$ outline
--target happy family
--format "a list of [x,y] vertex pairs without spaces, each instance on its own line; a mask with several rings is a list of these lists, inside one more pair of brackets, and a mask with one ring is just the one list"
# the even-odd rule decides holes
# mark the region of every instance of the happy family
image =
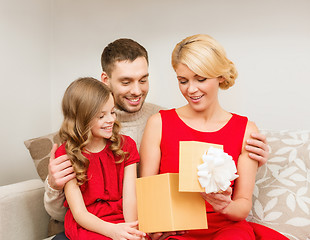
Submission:
[[[176,75],[180,91],[188,103],[180,108],[166,109],[145,101],[149,89],[148,54],[145,48],[132,39],[118,39],[105,46],[101,56],[102,75],[100,80],[89,77],[80,78],[72,82],[65,91],[62,101],[63,120],[59,133],[63,145],[53,147],[49,164],[44,197],[45,208],[52,218],[64,222],[65,232],[57,234],[53,239],[130,239],[134,240],[147,239],[157,240],[170,239],[236,239],[288,239],[272,229],[245,221],[252,207],[252,196],[257,168],[266,163],[268,156],[268,147],[265,136],[260,133],[254,122],[249,121],[247,117],[229,112],[222,108],[218,98],[219,89],[227,90],[234,85],[238,73],[233,62],[229,60],[224,49],[214,38],[204,34],[197,34],[186,38],[176,44],[171,56],[171,62]],[[137,176],[143,177],[166,173],[179,173],[179,141],[198,141],[222,145],[225,152],[231,156],[236,166],[238,176],[225,191],[201,193],[201,198],[205,199],[208,229],[150,233],[140,232],[137,214],[135,183]]]

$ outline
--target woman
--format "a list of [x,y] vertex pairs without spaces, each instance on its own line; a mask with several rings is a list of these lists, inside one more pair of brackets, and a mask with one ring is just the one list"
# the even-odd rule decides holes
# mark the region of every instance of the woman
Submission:
[[[141,166],[141,177],[164,173],[179,171],[179,141],[199,141],[223,145],[224,151],[233,157],[239,176],[226,191],[219,193],[201,194],[206,201],[208,221],[208,230],[201,230],[189,231],[181,235],[177,235],[167,238],[180,239],[255,239],[253,227],[245,220],[252,206],[252,194],[254,186],[258,162],[249,158],[249,152],[245,149],[246,141],[252,132],[258,132],[256,125],[245,117],[224,110],[221,106],[218,99],[218,88],[227,89],[233,85],[238,74],[233,63],[227,57],[224,49],[218,42],[209,36],[200,34],[188,37],[177,44],[172,54],[172,65],[177,75],[180,90],[189,104],[176,109],[166,110],[152,116],[147,123],[140,148]],[[287,238],[269,229],[268,239],[285,239]],[[159,237],[163,240],[166,236],[177,233],[161,233],[150,236],[155,239]]]

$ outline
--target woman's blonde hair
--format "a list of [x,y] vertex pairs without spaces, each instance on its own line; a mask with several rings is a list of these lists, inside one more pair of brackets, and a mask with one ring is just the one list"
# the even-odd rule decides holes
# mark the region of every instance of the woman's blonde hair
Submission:
[[227,89],[232,86],[233,86],[238,75],[237,71],[233,62],[226,57],[226,53],[223,47],[214,39],[208,35],[202,34],[197,34],[186,38],[177,44],[174,49],[172,53],[172,65],[175,71],[179,63],[180,64],[184,64],[194,72],[199,75],[203,77],[210,78],[214,78],[221,77],[225,80],[220,83],[220,89]]
[[[92,136],[91,129],[91,122],[101,111],[103,106],[112,94],[108,87],[103,83],[93,78],[87,77],[85,78],[80,78],[71,83],[64,93],[62,104],[62,108],[64,119],[61,127],[59,133],[62,140],[65,144],[66,151],[74,169],[79,185],[82,185],[87,179],[87,170],[89,165],[89,161],[82,153],[87,151],[85,148]],[[119,133],[120,129],[120,125],[116,120],[113,127],[112,135],[110,139],[111,143],[110,148],[115,155],[120,157],[120,159],[117,163],[122,162],[125,158],[127,154],[121,150],[122,139]]]

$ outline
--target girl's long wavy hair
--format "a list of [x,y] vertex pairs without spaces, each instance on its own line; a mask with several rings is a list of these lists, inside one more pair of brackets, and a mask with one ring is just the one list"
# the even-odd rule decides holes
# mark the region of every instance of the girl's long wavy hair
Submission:
[[[102,109],[102,108],[112,94],[109,88],[105,84],[94,78],[87,77],[85,78],[80,78],[71,83],[65,92],[62,102],[62,108],[64,119],[61,127],[59,133],[62,140],[65,144],[65,149],[74,169],[79,186],[87,181],[87,171],[89,164],[89,160],[82,154],[88,152],[85,148],[90,141],[92,136],[91,129],[91,121],[99,115]],[[122,150],[122,138],[119,132],[120,130],[120,124],[116,120],[113,127],[112,135],[110,139],[111,143],[109,147],[118,158],[117,163],[121,163],[127,157],[128,153]]]

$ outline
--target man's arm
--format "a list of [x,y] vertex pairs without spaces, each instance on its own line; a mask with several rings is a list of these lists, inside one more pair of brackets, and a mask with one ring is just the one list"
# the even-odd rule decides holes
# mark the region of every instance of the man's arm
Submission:
[[48,183],[48,177],[47,177],[44,183],[45,187],[44,200],[44,205],[47,212],[52,218],[58,221],[64,222],[64,220],[65,214],[67,209],[63,206],[65,198],[63,190],[56,190],[50,187]]
[[63,190],[65,184],[71,179],[75,178],[75,174],[73,168],[69,159],[67,155],[63,155],[55,159],[55,153],[57,149],[57,144],[54,144],[52,149],[48,167],[48,176],[45,183],[44,206],[49,215],[54,219],[60,221],[64,221],[64,216],[67,209],[63,205],[65,197]]
[[246,142],[246,149],[249,153],[249,157],[254,160],[258,161],[259,165],[258,164],[259,167],[263,165],[267,162],[269,153],[269,150],[266,138],[263,134],[259,133],[251,133],[250,137]]

